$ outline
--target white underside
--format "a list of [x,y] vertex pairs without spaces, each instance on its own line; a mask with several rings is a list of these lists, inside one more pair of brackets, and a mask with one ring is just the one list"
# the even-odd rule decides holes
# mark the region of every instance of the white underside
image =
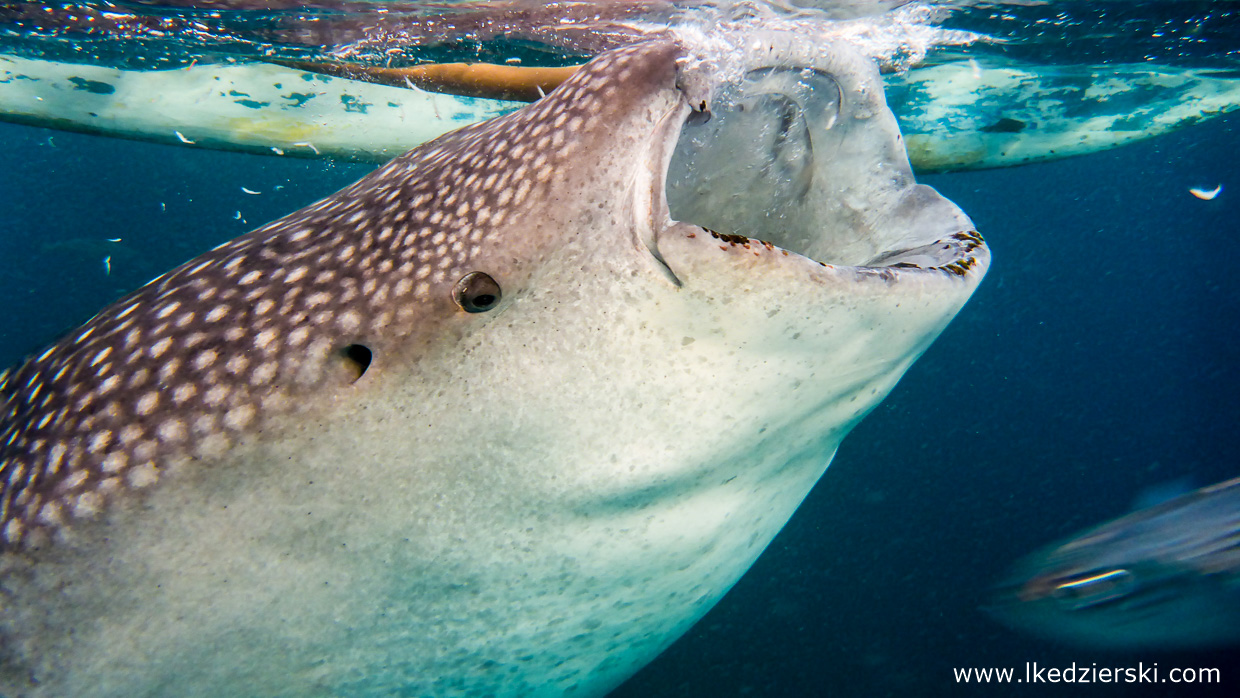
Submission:
[[[446,358],[430,356],[411,369],[376,359],[359,385],[363,399],[329,420],[280,424],[282,438],[244,447],[226,464],[190,467],[162,480],[146,506],[116,518],[107,552],[65,552],[61,563],[44,562],[39,580],[75,580],[46,611],[85,619],[41,695],[109,696],[560,695],[601,695],[648,661],[712,606],[763,550],[823,472],[845,432],[880,400],[964,301],[973,283],[892,286],[874,279],[845,284],[809,260],[727,258],[711,241],[665,240],[664,255],[686,285],[678,289],[634,260],[613,266],[568,253],[522,296]],[[584,266],[589,273],[567,294],[559,281]],[[807,275],[792,296],[781,273]],[[768,274],[747,284],[744,276],[766,265]]]

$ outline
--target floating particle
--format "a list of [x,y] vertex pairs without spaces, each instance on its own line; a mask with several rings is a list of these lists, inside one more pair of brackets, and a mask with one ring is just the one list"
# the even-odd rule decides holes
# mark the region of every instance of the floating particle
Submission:
[[1194,187],[1189,189],[1189,192],[1196,197],[1203,200],[1212,200],[1218,196],[1221,193],[1223,186],[1220,184],[1211,190]]

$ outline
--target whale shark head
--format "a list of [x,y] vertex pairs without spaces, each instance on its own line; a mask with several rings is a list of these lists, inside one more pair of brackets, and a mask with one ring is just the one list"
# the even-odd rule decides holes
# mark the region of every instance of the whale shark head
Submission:
[[722,84],[690,48],[675,40],[657,40],[603,54],[542,100],[513,114],[454,132],[401,156],[347,189],[194,259],[106,309],[46,351],[0,378],[0,509],[4,548],[0,561],[0,691],[7,695],[291,695],[598,695],[615,686],[687,629],[745,572],[826,468],[841,438],[879,401],[967,300],[988,266],[988,251],[963,212],[913,179],[875,67],[840,44],[800,51],[766,37],[754,45],[742,79]]

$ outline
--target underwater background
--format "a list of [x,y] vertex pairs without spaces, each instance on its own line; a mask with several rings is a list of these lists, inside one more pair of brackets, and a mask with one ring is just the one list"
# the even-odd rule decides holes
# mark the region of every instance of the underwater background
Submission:
[[[988,589],[1018,556],[1126,512],[1143,490],[1175,481],[1194,488],[1240,474],[1235,450],[1240,423],[1240,277],[1240,116],[1232,115],[1110,152],[1009,169],[922,177],[969,213],[994,250],[994,265],[974,298],[883,404],[846,439],[830,469],[762,558],[694,629],[614,694],[620,696],[1238,695],[1240,652],[1109,652],[1082,650],[1017,634],[982,613]],[[354,181],[371,167],[193,150],[0,124],[0,364],[14,364],[129,290],[193,256]],[[959,686],[953,667],[1018,667],[1036,660],[1041,665],[1219,667],[1223,685]],[[1224,191],[1213,201],[1198,200],[1187,189],[1220,184]]]

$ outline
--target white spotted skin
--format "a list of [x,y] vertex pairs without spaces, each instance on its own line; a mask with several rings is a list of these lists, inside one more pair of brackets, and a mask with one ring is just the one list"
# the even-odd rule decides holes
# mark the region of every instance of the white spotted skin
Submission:
[[[773,538],[826,467],[841,438],[882,397],[968,298],[988,264],[981,240],[942,244],[970,260],[959,275],[938,269],[829,267],[771,245],[720,239],[699,227],[670,221],[661,193],[671,151],[689,107],[676,85],[678,45],[656,43],[604,55],[542,101],[516,114],[432,142],[335,196],[219,249],[152,284],[161,301],[124,299],[16,376],[24,411],[4,423],[27,450],[5,450],[7,550],[0,559],[0,694],[7,696],[592,696],[605,694],[655,656],[713,605]],[[451,301],[454,282],[468,271],[486,271],[504,290],[499,308],[469,315]],[[35,432],[34,385],[86,404],[53,439]],[[337,351],[354,342],[372,349],[372,362],[359,379]],[[99,365],[48,379],[71,354],[87,365],[111,346]],[[13,482],[48,488],[33,507]],[[186,311],[204,316],[177,329],[157,329]],[[219,269],[228,283],[195,285],[195,275]],[[178,368],[163,378],[158,369],[175,358]],[[394,196],[397,180],[419,184]],[[196,331],[211,337],[186,349]],[[111,356],[142,349],[127,363]],[[150,352],[171,336],[158,361]]]

